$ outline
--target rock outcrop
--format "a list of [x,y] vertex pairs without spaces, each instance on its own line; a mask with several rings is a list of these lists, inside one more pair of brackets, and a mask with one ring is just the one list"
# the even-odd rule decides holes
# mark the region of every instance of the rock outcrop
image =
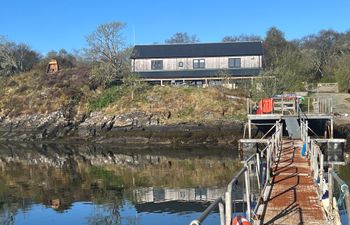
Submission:
[[77,116],[73,118],[69,117],[62,111],[58,111],[47,115],[37,114],[16,117],[14,118],[4,117],[0,118],[0,141],[23,141],[27,142],[64,140],[69,141],[83,141],[101,143],[125,143],[148,144],[212,144],[223,143],[228,144],[241,136],[242,127],[242,123],[234,121],[225,123],[219,122],[214,122],[208,125],[198,124],[191,124],[185,123],[170,125],[161,124],[159,121],[168,115],[148,115],[142,111],[137,111],[116,115],[107,116],[99,112],[94,112]]

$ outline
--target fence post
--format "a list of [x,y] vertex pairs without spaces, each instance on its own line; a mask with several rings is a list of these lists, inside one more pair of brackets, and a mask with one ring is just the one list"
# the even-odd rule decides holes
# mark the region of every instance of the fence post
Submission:
[[245,172],[245,186],[246,192],[247,208],[247,220],[250,221],[251,212],[250,199],[250,176],[249,178],[250,169],[249,164],[245,164],[245,166],[247,169]]

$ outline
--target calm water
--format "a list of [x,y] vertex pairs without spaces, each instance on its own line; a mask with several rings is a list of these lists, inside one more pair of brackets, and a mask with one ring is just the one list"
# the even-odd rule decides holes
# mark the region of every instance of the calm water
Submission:
[[[194,219],[216,198],[223,195],[227,183],[241,165],[237,160],[237,152],[229,149],[198,147],[175,149],[161,149],[156,147],[149,149],[139,149],[134,146],[115,147],[109,146],[63,145],[56,144],[36,145],[0,144],[0,224],[33,225],[48,224],[52,225],[59,224],[89,224],[93,225],[114,224],[152,225],[163,224],[188,224]],[[218,212],[213,212],[204,224],[217,224],[219,217]]]

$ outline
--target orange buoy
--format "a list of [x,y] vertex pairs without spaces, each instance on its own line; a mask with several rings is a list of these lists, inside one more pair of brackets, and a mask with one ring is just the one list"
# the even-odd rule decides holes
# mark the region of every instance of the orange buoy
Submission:
[[236,216],[232,221],[232,225],[251,225],[249,221],[245,218],[242,216]]

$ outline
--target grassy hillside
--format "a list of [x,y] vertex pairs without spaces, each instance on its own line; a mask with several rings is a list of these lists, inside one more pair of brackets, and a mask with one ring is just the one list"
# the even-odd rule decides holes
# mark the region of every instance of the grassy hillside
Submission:
[[0,94],[0,116],[16,117],[17,116],[37,113],[48,114],[55,111],[62,110],[66,113],[66,116],[72,117],[94,111],[99,111],[106,115],[114,115],[137,111],[141,111],[151,115],[157,115],[164,119],[160,123],[199,122],[204,121],[242,119],[245,115],[245,100],[227,98],[227,95],[243,96],[235,90],[229,90],[222,87],[201,88],[191,87],[150,86],[145,84],[138,84],[134,86],[124,86],[126,85],[113,86],[106,89],[99,88],[93,90],[89,85],[89,69],[79,69],[63,70],[57,74],[49,75],[32,72],[19,75],[1,80]]

